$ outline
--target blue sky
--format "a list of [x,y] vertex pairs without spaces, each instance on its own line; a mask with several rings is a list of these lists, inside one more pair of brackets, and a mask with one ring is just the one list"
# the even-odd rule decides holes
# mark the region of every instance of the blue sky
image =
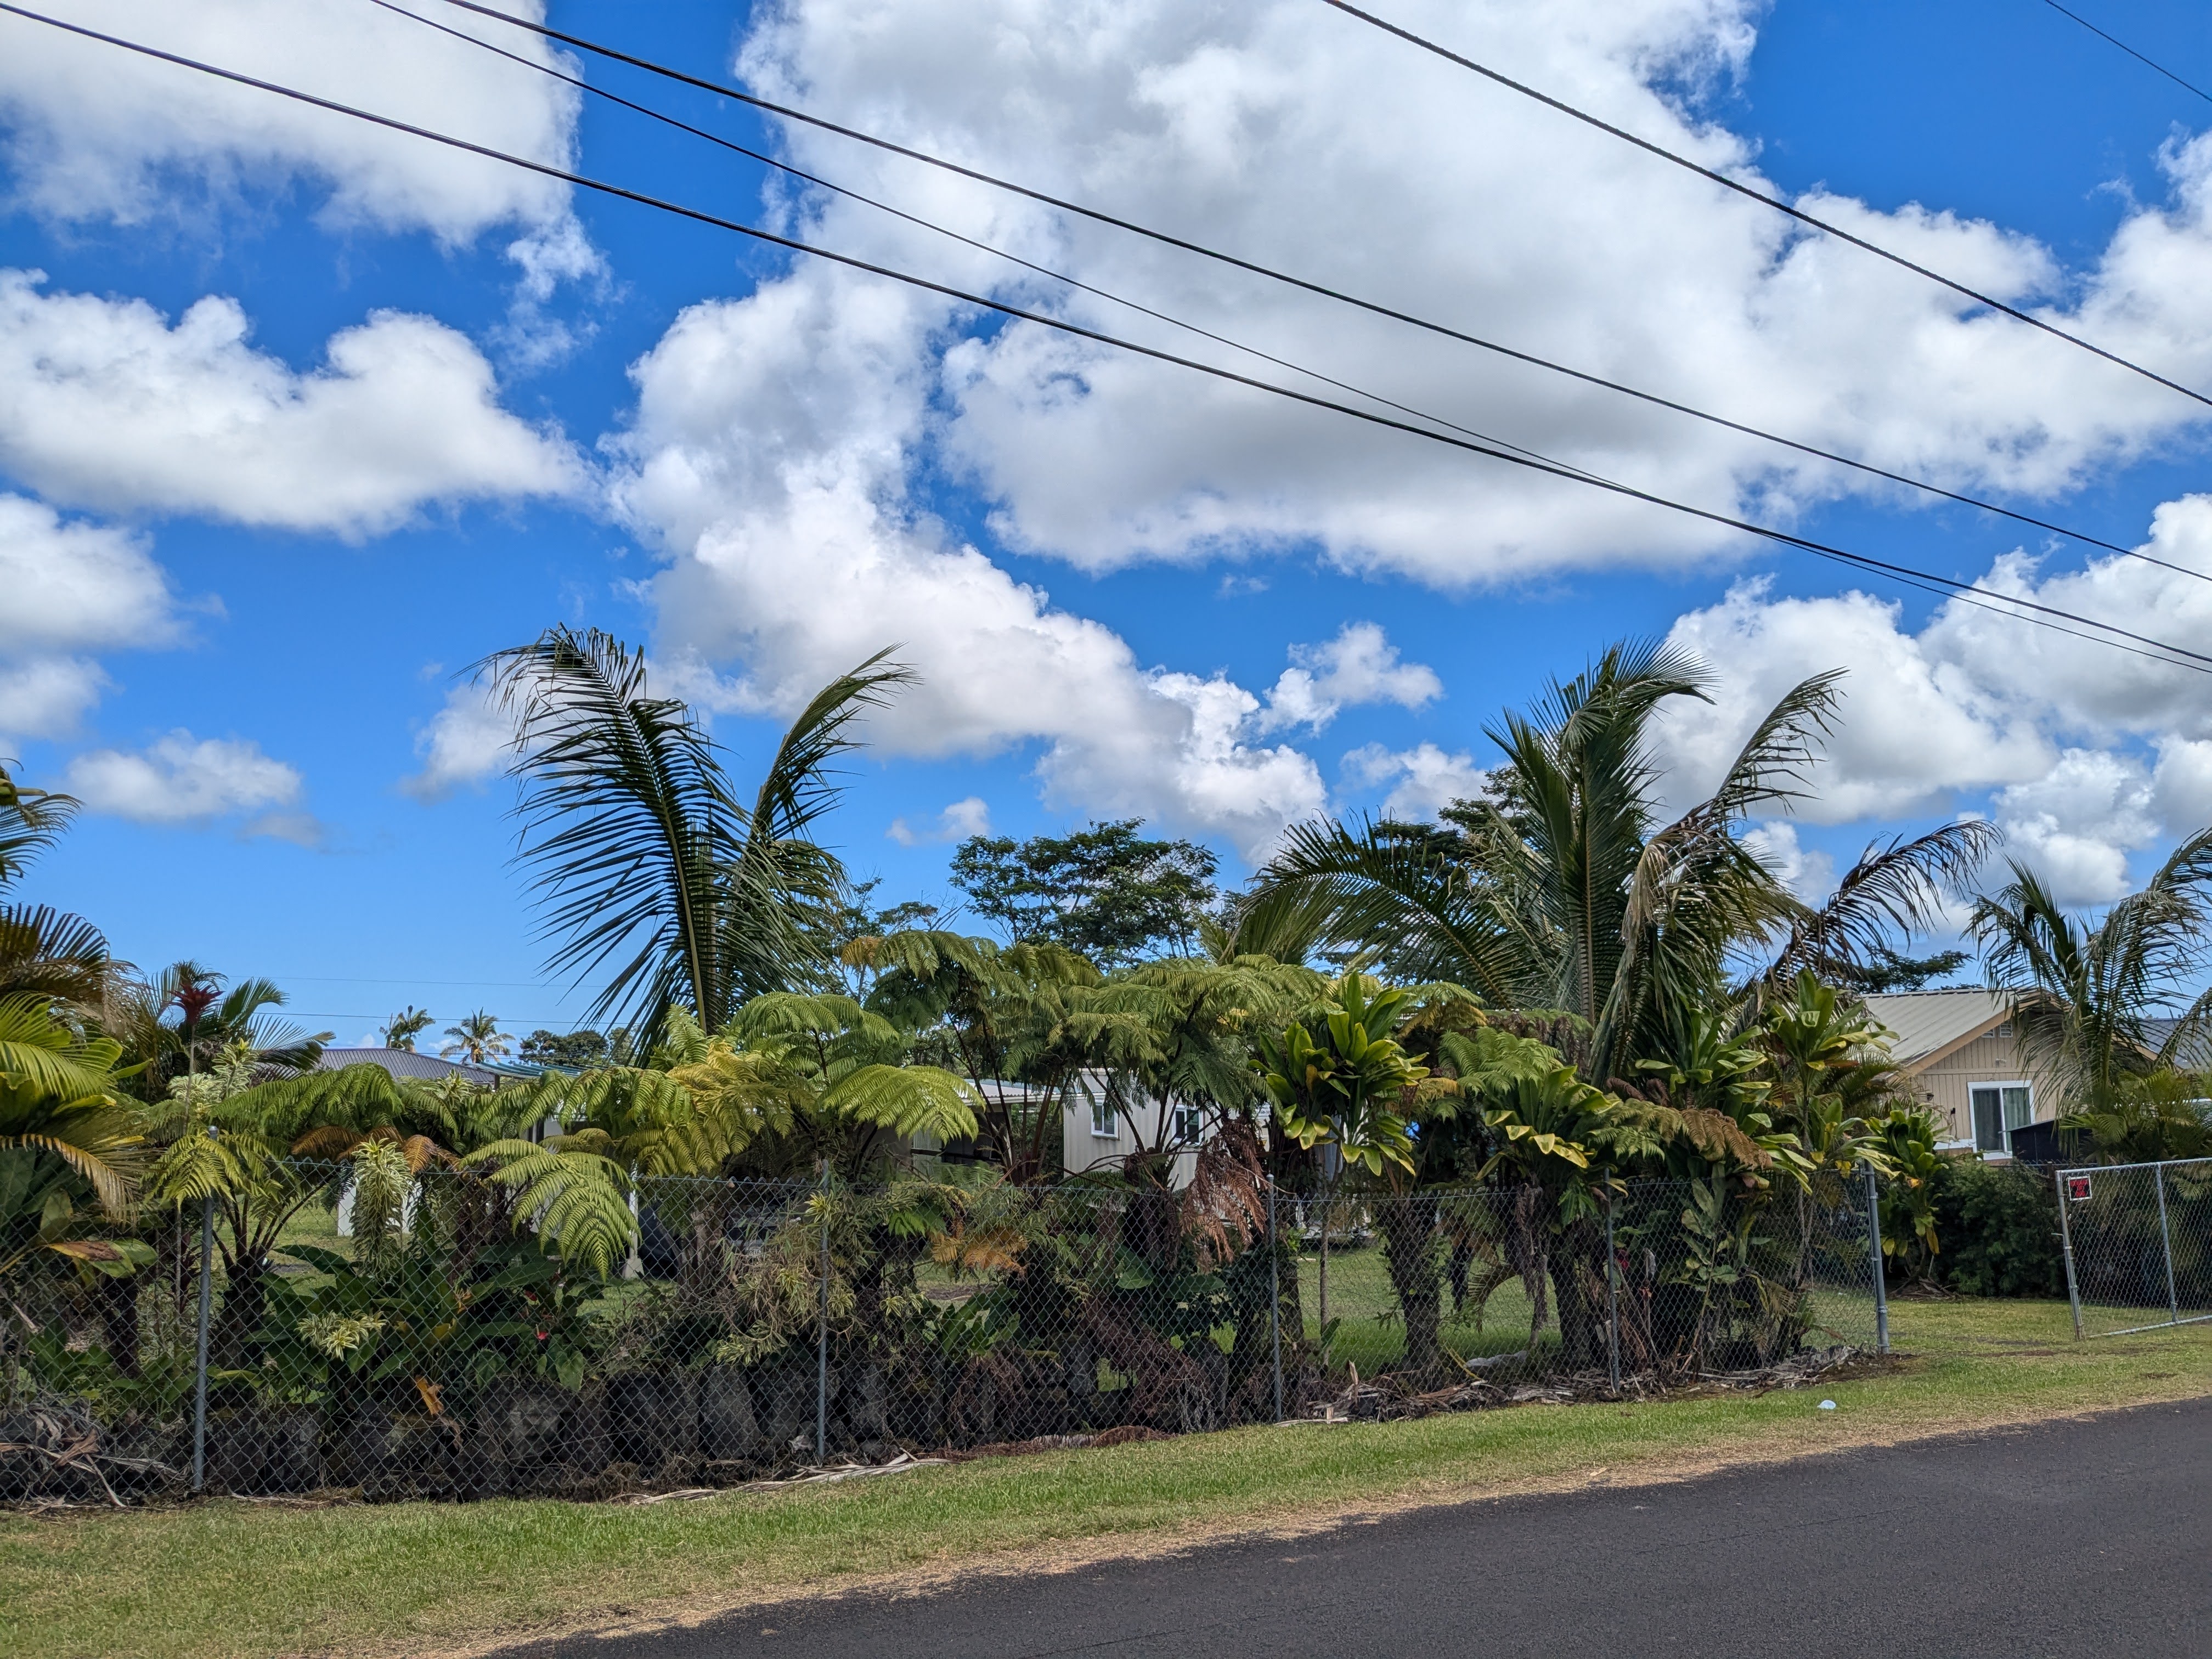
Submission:
[[[1024,835],[1128,812],[1208,840],[1240,873],[1284,818],[1317,810],[1428,809],[1486,763],[1482,724],[1616,636],[1674,633],[1713,658],[1719,701],[1668,740],[1685,791],[1789,679],[1841,665],[1856,696],[1829,806],[1774,842],[1808,892],[1872,836],[1984,811],[2087,904],[2109,899],[2212,811],[2212,709],[2197,677],[2153,670],[1667,522],[1190,385],[1166,368],[1106,363],[623,204],[524,188],[313,113],[287,114],[8,18],[0,88],[9,193],[0,267],[22,273],[0,307],[0,750],[91,808],[29,890],[97,919],[125,957],[277,976],[310,1024],[354,1041],[402,1003],[560,1025],[587,999],[544,979],[507,805],[453,672],[556,621],[639,640],[708,700],[742,780],[802,693],[877,644],[901,643],[929,682],[856,765],[829,838],[886,896],[945,899],[944,825]],[[760,21],[729,6],[552,3],[554,23],[712,76],[734,72],[831,114],[1717,408],[2136,544],[2212,569],[2199,409],[1832,248],[1789,241],[1766,216],[1303,0],[1222,8],[803,0]],[[1842,204],[1870,235],[2039,305],[2185,381],[2212,385],[2209,106],[2040,4],[1401,3],[1389,14],[1661,139]],[[1966,509],[1928,510],[1437,348],[663,84],[592,64],[606,85],[1328,372],[1661,489],[1966,580],[2024,545],[2050,601],[2194,641],[2212,586],[2095,563]],[[134,37],[538,155],[740,218],[772,214],[830,244],[1025,298],[1039,293],[852,206],[771,191],[757,166],[586,100],[352,0],[85,1],[53,9]],[[2212,63],[2197,8],[2086,1],[2079,10],[2202,84]],[[179,319],[212,296],[239,309],[243,343],[190,334]]]

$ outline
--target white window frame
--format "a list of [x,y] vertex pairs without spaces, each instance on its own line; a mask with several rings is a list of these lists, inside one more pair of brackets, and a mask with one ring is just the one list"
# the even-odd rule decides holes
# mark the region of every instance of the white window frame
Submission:
[[1118,1115],[1112,1105],[1110,1096],[1104,1091],[1094,1092],[1086,1088],[1085,1091],[1091,1106],[1091,1134],[1093,1139],[1117,1141],[1121,1139]]
[[[2014,1130],[2031,1125],[2036,1121],[2033,1083],[2032,1079],[1972,1080],[1967,1084],[1967,1142],[1980,1158],[2010,1158],[2009,1135]],[[1999,1110],[2001,1145],[1993,1150],[1982,1147],[1974,1101],[1977,1091],[1995,1090],[2000,1092]],[[2026,1115],[2019,1124],[2004,1123],[2004,1103],[2002,1091],[2014,1089],[2023,1091],[2027,1098]]]

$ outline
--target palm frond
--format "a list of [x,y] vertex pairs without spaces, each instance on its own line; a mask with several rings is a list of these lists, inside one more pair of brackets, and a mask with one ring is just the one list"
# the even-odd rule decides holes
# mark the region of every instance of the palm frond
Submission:
[[1982,820],[1960,820],[1908,841],[1901,837],[1869,846],[1826,901],[1800,914],[1788,939],[1760,978],[1769,986],[1784,986],[1805,969],[1826,976],[1836,965],[1863,966],[1896,936],[1909,937],[1938,924],[1946,896],[1962,894],[2003,836],[1996,825]]

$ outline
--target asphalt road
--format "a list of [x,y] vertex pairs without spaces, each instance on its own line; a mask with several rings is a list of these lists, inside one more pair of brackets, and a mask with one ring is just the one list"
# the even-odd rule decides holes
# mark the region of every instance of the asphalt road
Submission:
[[1895,1656],[1908,1659],[2181,1659],[2212,1656],[2212,1401],[2013,1431],[1808,1460],[1668,1486],[1490,1501],[1404,1514],[1290,1542],[1237,1541],[1168,1559],[1109,1564],[1029,1580],[992,1578],[916,1599],[851,1595],[760,1608],[682,1632],[567,1641],[527,1650],[543,1659],[722,1659],[767,1654],[825,1659],[1015,1659],[1019,1656],[1332,1659],[1440,1655],[1696,1655],[1704,1659]]

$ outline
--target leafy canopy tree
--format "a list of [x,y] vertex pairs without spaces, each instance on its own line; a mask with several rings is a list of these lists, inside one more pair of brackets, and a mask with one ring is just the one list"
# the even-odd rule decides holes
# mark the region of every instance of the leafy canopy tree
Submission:
[[1217,894],[1212,881],[1218,861],[1208,849],[1186,840],[1159,841],[1140,838],[1141,819],[1105,821],[1066,837],[969,838],[957,849],[950,866],[952,883],[968,895],[977,912],[1004,927],[1016,942],[1057,944],[1109,970],[1153,953],[1164,944],[1188,955]]
[[522,1039],[518,1057],[526,1063],[570,1069],[582,1069],[606,1063],[611,1054],[607,1036],[594,1030],[580,1030],[561,1034],[541,1028]]
[[521,863],[537,876],[555,971],[605,979],[588,1019],[619,1016],[648,1050],[674,1009],[688,1009],[708,1030],[720,1030],[749,997],[823,977],[829,954],[824,940],[845,885],[839,860],[810,838],[812,827],[837,799],[830,764],[854,744],[854,723],[914,677],[880,653],[824,687],[793,721],[749,806],[740,800],[716,745],[684,702],[651,693],[644,653],[600,631],[553,628],[529,644],[486,657],[473,672],[517,724],[510,773],[520,782]]

